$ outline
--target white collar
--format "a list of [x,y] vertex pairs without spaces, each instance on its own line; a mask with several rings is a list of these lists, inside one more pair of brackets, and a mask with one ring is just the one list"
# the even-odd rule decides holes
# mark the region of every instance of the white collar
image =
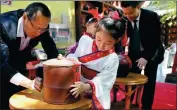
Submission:
[[25,37],[23,25],[23,17],[21,17],[18,21],[17,33],[17,37]]
[[138,17],[136,19],[138,22],[140,20],[141,10],[140,11]]

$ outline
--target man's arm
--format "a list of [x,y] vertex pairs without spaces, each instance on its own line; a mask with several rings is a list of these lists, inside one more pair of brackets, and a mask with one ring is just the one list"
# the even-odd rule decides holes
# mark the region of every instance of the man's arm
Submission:
[[41,35],[41,43],[44,50],[47,55],[48,59],[55,58],[57,58],[58,54],[59,54],[57,49],[56,46],[55,42],[54,41],[50,35],[48,30],[46,33],[45,31],[45,33]]
[[[157,51],[158,47],[161,45],[162,45],[160,37],[161,31],[160,24],[159,15],[158,17],[157,13],[153,13],[153,15],[151,17],[151,24],[153,24],[153,26],[151,28],[152,32],[151,35],[153,39],[151,39],[152,41],[151,40],[151,45],[148,45],[152,48],[147,48],[150,50],[147,50],[142,53],[142,57],[146,59],[148,61],[149,61],[153,58],[155,54],[156,53],[153,51]],[[154,54],[152,54],[153,52]]]
[[2,43],[0,43],[0,59],[1,57],[0,66],[0,71],[2,79],[2,80],[6,81],[1,84],[7,85],[5,84],[8,82],[12,83],[14,84],[18,86],[19,86],[19,85],[29,89],[32,89],[37,91],[41,91],[42,87],[41,81],[37,79],[39,79],[40,78],[35,78],[35,80],[33,80],[33,81],[29,79],[17,71],[13,67],[8,64],[8,49],[7,45],[6,45]]
[[3,23],[0,23],[0,68],[1,72],[0,70],[2,77],[3,75],[3,79],[4,78],[9,81],[10,81],[10,80],[13,76],[14,75],[18,72],[8,64],[9,51],[8,46],[3,40],[2,38],[5,38],[6,35],[4,29],[5,31],[5,27],[1,24]]
[[[0,36],[0,73],[3,81],[6,81],[2,84],[7,84],[5,83],[10,82],[16,85],[20,85],[24,87],[32,89],[33,85],[32,87],[32,82],[34,81],[32,81],[26,77],[24,76],[20,73],[14,68],[10,65],[8,64],[9,52],[8,46],[3,42],[2,37],[3,36],[4,38],[6,34],[5,34],[3,30],[5,28],[1,28],[1,29]],[[2,25],[0,25],[0,27],[2,27]]]
[[156,38],[157,42],[157,48],[155,53],[151,60],[157,63],[158,64],[160,64],[164,59],[164,54],[165,50],[162,43],[161,38],[161,33],[160,20],[158,15],[156,14],[155,16],[156,20],[155,18],[156,22],[154,23],[155,25],[154,24],[156,31],[156,33],[154,33],[157,39]]
[[164,54],[165,50],[162,44],[161,37],[161,33],[160,20],[158,15],[156,14],[158,13],[155,13],[153,20],[154,18],[154,24],[153,22],[154,26],[154,29],[156,29],[154,33],[154,38],[157,38],[153,40],[157,41],[156,42],[157,47],[156,48],[155,47],[156,51],[152,58],[150,59],[153,61],[154,61],[159,64],[163,61],[164,57]]

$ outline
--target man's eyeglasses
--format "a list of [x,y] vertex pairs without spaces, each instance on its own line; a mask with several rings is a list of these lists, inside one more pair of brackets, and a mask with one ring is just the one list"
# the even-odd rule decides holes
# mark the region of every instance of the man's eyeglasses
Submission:
[[27,17],[31,25],[35,31],[39,31],[43,33],[44,32],[48,31],[50,29],[46,28],[41,28],[35,27],[33,23],[31,21],[28,15]]

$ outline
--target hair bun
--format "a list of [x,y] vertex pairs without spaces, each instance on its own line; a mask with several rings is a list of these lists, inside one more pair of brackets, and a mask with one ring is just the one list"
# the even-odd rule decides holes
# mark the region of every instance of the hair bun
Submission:
[[119,36],[122,36],[123,35],[125,31],[126,25],[124,20],[120,19],[121,20],[116,20],[115,23],[115,27],[118,29],[116,30],[120,32],[118,33],[123,33],[123,34]]
[[[122,37],[125,31],[125,29],[126,25],[125,27],[125,21],[121,20],[122,19],[118,20],[113,19],[110,17],[105,17],[101,19],[98,24],[99,26],[97,27],[103,27],[108,33],[109,31],[109,33],[113,38],[117,40],[118,38]],[[99,29],[98,30],[99,32]]]

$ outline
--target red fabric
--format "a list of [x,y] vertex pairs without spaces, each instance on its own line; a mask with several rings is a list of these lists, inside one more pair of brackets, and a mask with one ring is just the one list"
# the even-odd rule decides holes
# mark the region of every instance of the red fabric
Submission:
[[75,61],[77,60],[70,58],[72,59],[67,59],[73,62],[74,64],[74,66],[72,68],[73,72],[75,75],[74,82],[80,81],[80,73],[79,69],[80,63],[79,65],[78,61]]
[[95,41],[93,42],[92,51],[94,53],[89,54],[79,58],[79,61],[83,63],[84,63],[98,59],[106,56],[116,51],[113,49],[112,49],[105,51],[98,51]]
[[75,75],[74,82],[80,81],[80,73],[78,69],[80,68],[78,67],[80,66],[76,65],[72,67],[72,69]]
[[86,35],[93,39],[92,35],[86,32],[84,32],[84,35]]
[[177,51],[174,58],[174,63],[172,69],[172,73],[173,73],[177,72]]
[[94,40],[92,47],[92,52],[97,52],[98,50],[98,48],[95,41]]
[[[124,93],[121,91],[117,91],[116,96],[114,96],[114,90],[112,88],[110,94],[111,102],[115,101],[114,100],[114,97],[116,97],[116,101],[120,102],[120,101],[124,99],[125,97]],[[123,88],[123,87],[122,86],[122,88]]]
[[118,20],[122,18],[120,17],[118,12],[116,11],[110,11],[109,14],[110,17],[116,20]]
[[127,23],[126,25],[126,29],[123,37],[122,38],[121,42],[123,47],[127,46],[128,45],[127,42],[128,38],[127,35]]
[[[91,85],[92,88],[92,100],[94,104],[94,106],[92,105],[92,108],[94,110],[96,109],[96,110],[104,110],[103,106],[100,103],[96,96],[95,86],[93,82],[89,81],[88,83]],[[95,107],[94,107],[95,106]]]
[[36,70],[35,65],[41,62],[39,61],[31,61],[26,64],[26,68],[28,71],[28,78],[32,80],[36,77]]
[[164,83],[156,83],[156,88],[154,100],[153,107],[151,108],[156,109],[177,109],[177,105],[176,107],[177,101],[175,100],[177,100],[176,96],[177,90],[176,92],[177,87],[176,89],[177,85],[176,84]]
[[112,87],[110,94],[110,98],[112,103],[114,100],[114,96],[115,98],[114,93],[114,91]]
[[34,69],[36,68],[33,66],[37,64],[41,62],[40,61],[31,61],[26,64],[26,68],[27,70]]
[[[176,89],[177,85],[176,84],[164,83],[157,82],[156,85],[154,100],[154,102],[152,108],[154,109],[165,110],[174,109],[176,110],[177,108],[176,103],[177,103],[176,99],[177,100],[176,96],[177,90],[176,92],[177,87]],[[117,92],[117,101],[121,101],[125,95],[120,92]],[[132,102],[135,103],[135,100]]]
[[96,76],[97,72],[98,71],[95,71],[86,67],[87,66],[82,65],[81,69],[82,75],[83,77],[88,79],[91,80],[92,79]]
[[98,9],[89,9],[88,12],[92,14],[94,18],[100,19],[99,18],[99,16]]

